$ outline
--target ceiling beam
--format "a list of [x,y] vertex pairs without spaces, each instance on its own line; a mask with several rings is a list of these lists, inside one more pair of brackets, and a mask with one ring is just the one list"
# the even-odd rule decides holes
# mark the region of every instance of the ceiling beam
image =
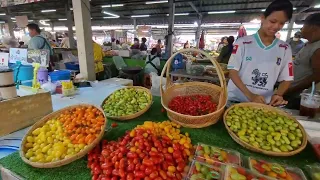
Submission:
[[202,15],[196,6],[191,2],[189,2],[189,4],[192,8],[199,16],[200,20],[202,17]]

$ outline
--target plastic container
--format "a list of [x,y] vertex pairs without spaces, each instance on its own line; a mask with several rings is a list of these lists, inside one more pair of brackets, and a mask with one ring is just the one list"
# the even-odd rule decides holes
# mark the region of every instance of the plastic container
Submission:
[[11,84],[11,85],[0,86],[0,95],[1,99],[6,99],[4,100],[15,98],[17,97],[17,93],[16,89],[15,84]]
[[6,68],[0,68],[0,86],[11,85],[9,84],[14,84],[13,71],[12,69]]
[[216,161],[224,163],[234,164],[237,165],[241,165],[241,155],[239,152],[218,147],[208,145],[200,143],[198,143],[195,154],[195,158],[199,161],[204,162],[210,164],[212,164],[212,162]]
[[315,153],[316,153],[317,158],[320,160],[320,137],[314,137],[310,139],[309,142],[311,143]]
[[189,171],[185,179],[190,180],[208,180],[219,179],[223,179],[226,164],[221,163],[219,162],[215,162],[215,163],[211,165],[195,160],[191,163]]
[[13,63],[9,64],[9,67],[14,70],[14,82],[20,81],[31,80],[33,79],[33,73],[34,67],[29,65],[22,65],[12,64]]
[[51,77],[51,82],[54,82],[64,80],[70,80],[71,75],[70,71],[66,70],[60,70],[58,71],[54,71],[50,73],[49,72],[50,79]]
[[311,98],[311,90],[304,90],[302,94],[301,92],[300,112],[299,115],[302,116],[306,116],[312,118],[314,118],[315,117],[317,112],[319,111],[320,107],[320,92],[316,91],[315,91],[313,96]]
[[66,62],[68,63],[64,63],[66,68],[66,69],[73,70],[79,70],[80,69],[79,64],[80,63],[72,62]]
[[271,179],[278,180],[276,179],[284,180],[288,179],[293,180],[307,180],[306,176],[305,175],[302,170],[296,167],[291,167],[281,164],[269,162],[262,160],[258,160],[251,157],[249,157],[248,160],[248,165],[251,171],[270,177]]
[[48,69],[44,68],[40,68],[38,71],[37,76],[37,80],[40,84],[41,85],[47,82],[48,82]]
[[222,179],[226,180],[243,179],[249,180],[253,179],[266,180],[271,180],[270,178],[259,174],[244,168],[239,166],[227,165],[225,171],[224,178]]
[[308,165],[306,166],[310,175],[310,176],[312,179],[313,180],[320,180],[320,164],[316,163],[317,164]]

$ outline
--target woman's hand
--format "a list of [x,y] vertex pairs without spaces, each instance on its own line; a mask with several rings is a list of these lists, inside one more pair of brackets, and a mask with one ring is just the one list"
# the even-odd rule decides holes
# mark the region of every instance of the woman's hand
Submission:
[[249,100],[252,102],[264,104],[266,104],[265,99],[263,96],[255,94],[252,93],[249,97]]
[[269,105],[274,106],[286,105],[288,102],[289,101],[284,100],[282,96],[276,94],[275,93],[272,97]]

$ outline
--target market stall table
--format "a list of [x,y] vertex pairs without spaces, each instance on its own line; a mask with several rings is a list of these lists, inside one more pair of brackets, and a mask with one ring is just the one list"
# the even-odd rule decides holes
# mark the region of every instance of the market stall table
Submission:
[[[291,157],[279,158],[267,156],[248,151],[232,140],[224,126],[222,121],[219,121],[218,123],[209,127],[200,129],[195,129],[181,128],[182,132],[189,132],[193,144],[200,142],[225,148],[237,150],[245,156],[251,156],[283,163],[293,166],[301,167],[307,174],[305,165],[315,163],[317,161],[311,146],[309,144],[302,153]],[[80,159],[68,165],[52,169],[40,169],[34,168],[24,163],[17,152],[16,152],[0,160],[0,164],[3,168],[1,173],[7,175],[14,174],[13,179],[75,179],[91,179],[90,171],[87,167],[87,162],[86,158]],[[90,103],[98,106],[102,103],[103,99],[121,86],[116,84],[112,84],[102,81],[93,86],[93,88],[88,88],[80,90],[79,94],[72,98],[62,98],[61,95],[53,95],[53,109],[57,110],[70,105],[82,103]],[[153,121],[157,122],[161,121],[168,120],[166,114],[161,112],[161,108],[160,97],[154,97],[154,102],[149,111],[148,111],[143,115],[131,121],[121,122],[117,121],[118,127],[105,134],[104,138],[111,140],[115,140],[129,130],[139,124],[143,124],[144,121]],[[304,121],[299,121],[306,127],[312,127],[315,131],[319,123],[310,124],[310,122]],[[115,121],[109,120],[108,125]]]

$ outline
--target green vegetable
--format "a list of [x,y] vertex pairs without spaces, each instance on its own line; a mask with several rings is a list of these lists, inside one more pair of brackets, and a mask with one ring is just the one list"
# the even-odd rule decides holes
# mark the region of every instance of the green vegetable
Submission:
[[226,122],[228,127],[244,142],[248,143],[257,148],[260,148],[268,151],[281,152],[287,152],[295,150],[299,148],[302,143],[303,139],[302,131],[298,123],[293,120],[286,117],[278,113],[253,107],[235,107],[229,111],[226,117]]
[[103,106],[104,112],[105,110],[106,115],[111,116],[121,116],[130,115],[145,109],[151,100],[150,96],[147,92],[143,91],[139,91],[134,88],[124,88],[126,89],[121,89],[116,91],[108,97]]

